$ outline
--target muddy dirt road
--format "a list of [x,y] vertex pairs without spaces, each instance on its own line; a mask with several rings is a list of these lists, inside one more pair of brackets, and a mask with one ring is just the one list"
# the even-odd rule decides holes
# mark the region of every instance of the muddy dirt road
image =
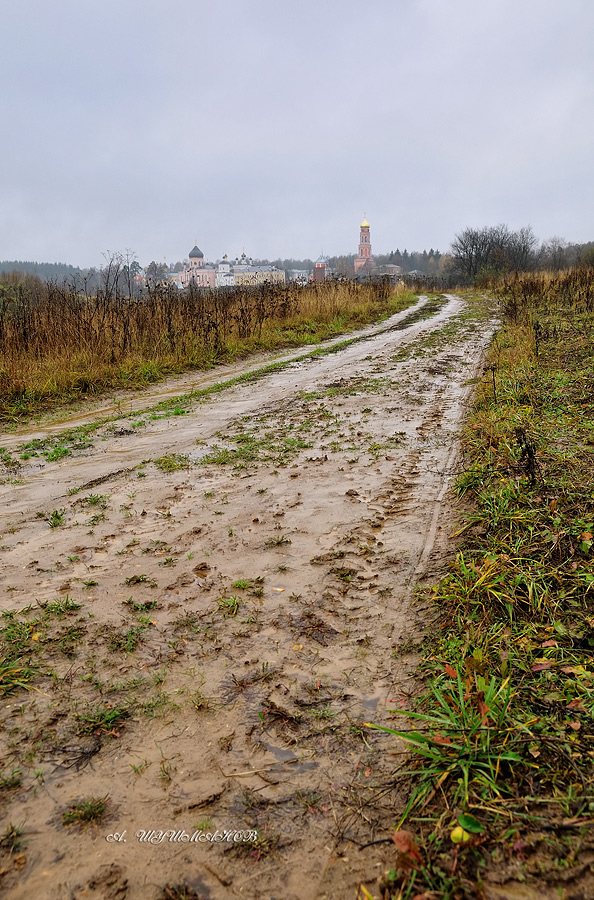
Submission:
[[[415,644],[421,636],[422,611],[412,589],[441,565],[451,521],[442,514],[463,409],[494,324],[460,298],[444,297],[400,314],[333,353],[298,360],[261,378],[178,408],[123,417],[76,441],[61,443],[51,426],[5,436],[5,470],[0,483],[0,544],[3,653],[38,669],[28,691],[18,688],[1,702],[1,834],[23,827],[10,854],[5,840],[0,859],[0,891],[13,898],[254,898],[285,900],[352,898],[362,877],[370,884],[391,858],[387,844],[360,851],[357,845],[388,835],[401,801],[389,778],[403,749],[394,738],[362,727],[368,721],[390,725],[415,688]],[[187,378],[177,390],[197,385]]]

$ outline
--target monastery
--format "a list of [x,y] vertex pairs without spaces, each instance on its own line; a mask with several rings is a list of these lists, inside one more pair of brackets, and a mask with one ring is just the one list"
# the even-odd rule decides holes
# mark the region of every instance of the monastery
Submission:
[[242,286],[256,286],[266,283],[285,284],[285,272],[271,265],[257,266],[244,253],[232,263],[226,255],[216,264],[204,264],[204,253],[195,245],[189,254],[189,263],[180,274],[179,281],[182,287],[187,287],[191,284],[204,288],[212,288]]

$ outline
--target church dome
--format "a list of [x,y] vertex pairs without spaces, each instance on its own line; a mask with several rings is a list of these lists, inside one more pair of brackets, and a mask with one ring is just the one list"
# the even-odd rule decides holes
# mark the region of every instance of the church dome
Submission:
[[362,222],[360,227],[370,227],[370,226],[366,218],[366,216],[364,216],[364,218]]
[[195,245],[193,249],[191,250],[189,254],[189,258],[204,258],[204,255],[200,249]]

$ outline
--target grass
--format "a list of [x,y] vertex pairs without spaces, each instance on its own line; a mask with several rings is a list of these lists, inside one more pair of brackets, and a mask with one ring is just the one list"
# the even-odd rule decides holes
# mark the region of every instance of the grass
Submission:
[[53,529],[59,527],[63,525],[65,521],[65,508],[60,510],[53,510],[51,514],[48,516],[47,521],[50,528]]
[[401,820],[417,837],[419,860],[411,867],[395,871],[383,897],[405,897],[431,892],[431,898],[473,898],[489,874],[516,865],[516,875],[529,885],[562,885],[558,872],[580,866],[579,847],[588,853],[587,825],[594,812],[594,555],[594,392],[594,274],[592,270],[549,276],[514,277],[493,286],[500,300],[504,323],[491,348],[464,434],[465,467],[457,482],[457,492],[469,509],[458,535],[462,543],[448,573],[431,591],[436,615],[422,649],[427,690],[412,709],[393,711],[399,722],[392,730],[411,750],[399,776],[413,785]]
[[87,800],[79,801],[72,803],[66,811],[62,813],[62,823],[65,825],[79,825],[101,820],[107,808],[110,799],[108,795],[102,798],[91,798]]
[[22,769],[12,769],[10,773],[0,773],[0,791],[10,790],[21,786],[22,782]]
[[130,711],[127,707],[119,706],[113,707],[107,704],[99,704],[94,708],[90,708],[84,713],[78,714],[76,718],[78,722],[78,730],[79,734],[101,734],[103,733],[117,735],[116,728],[120,727],[123,723],[130,715]]
[[34,679],[38,673],[37,668],[32,664],[26,663],[20,659],[12,660],[2,659],[0,662],[0,696],[7,696],[11,694],[19,688],[29,689],[30,685],[28,683]]
[[24,842],[22,836],[24,832],[24,824],[20,826],[16,826],[10,823],[0,837],[0,848],[7,850],[10,854],[14,853],[20,849]]
[[143,635],[146,630],[146,626],[139,625],[137,626],[132,626],[125,631],[114,631],[107,640],[107,645],[111,650],[128,654],[135,652],[143,641]]
[[189,458],[186,456],[178,454],[169,454],[165,456],[154,460],[154,464],[162,471],[167,473],[188,468],[190,464]]
[[[55,408],[108,389],[138,389],[189,368],[208,368],[255,352],[317,343],[370,322],[381,320],[415,302],[414,295],[386,284],[361,284],[348,282],[300,287],[294,285],[204,292],[192,289],[182,292],[162,286],[152,289],[134,304],[114,290],[102,291],[96,296],[88,296],[78,287],[39,284],[35,286],[3,284],[7,291],[0,332],[0,421],[21,422],[48,408]],[[72,451],[68,443],[23,448],[28,457],[41,453],[49,461],[59,460]],[[176,404],[177,414],[184,414],[183,404]],[[77,443],[82,450],[84,438]]]
[[225,618],[234,617],[238,612],[241,602],[240,598],[236,595],[232,595],[228,597],[220,597],[217,603],[218,609],[222,611]]
[[76,603],[68,594],[64,598],[60,598],[54,601],[49,601],[39,604],[40,608],[48,615],[54,615],[60,618],[67,615],[72,614],[81,609],[82,604]]

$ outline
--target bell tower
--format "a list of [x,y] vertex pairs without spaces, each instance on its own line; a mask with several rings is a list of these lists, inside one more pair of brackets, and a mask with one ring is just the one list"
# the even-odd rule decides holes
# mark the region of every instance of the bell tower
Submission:
[[356,275],[362,270],[371,268],[373,264],[373,260],[371,251],[370,230],[370,226],[365,215],[360,227],[360,234],[358,250],[358,255],[354,261],[354,269]]

